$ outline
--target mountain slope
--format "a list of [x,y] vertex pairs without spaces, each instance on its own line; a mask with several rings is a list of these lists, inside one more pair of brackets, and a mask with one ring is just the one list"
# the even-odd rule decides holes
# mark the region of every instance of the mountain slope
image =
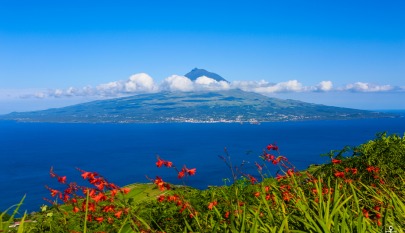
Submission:
[[90,123],[103,122],[126,123],[149,123],[172,122],[261,122],[307,120],[346,119],[392,117],[392,115],[374,112],[306,103],[300,101],[271,98],[259,94],[235,90],[211,92],[163,92],[151,94],[144,94],[114,99],[95,101],[62,108],[31,112],[11,113],[0,117],[0,119],[35,122],[85,122]]

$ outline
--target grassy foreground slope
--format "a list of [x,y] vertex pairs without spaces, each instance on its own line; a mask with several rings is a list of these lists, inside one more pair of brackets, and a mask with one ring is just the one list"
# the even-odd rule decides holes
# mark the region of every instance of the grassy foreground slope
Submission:
[[[14,220],[3,221],[0,230],[4,232],[192,232],[383,232],[387,231],[404,232],[405,226],[405,136],[379,134],[376,139],[354,148],[346,148],[328,153],[332,162],[319,166],[312,166],[305,171],[297,171],[287,158],[278,154],[278,146],[269,144],[261,156],[262,161],[256,161],[257,174],[247,174],[239,167],[233,166],[229,154],[222,158],[234,176],[233,185],[214,187],[204,190],[199,190],[184,186],[174,186],[165,182],[161,176],[151,179],[152,184],[135,184],[122,188],[114,185],[95,172],[80,171],[83,178],[89,181],[91,187],[80,187],[71,183],[66,185],[66,190],[56,190],[49,187],[53,203],[56,199],[60,203],[49,206],[43,206],[40,212],[24,216],[23,222],[19,226],[8,228]],[[191,179],[197,170],[185,167],[178,168],[171,162],[158,157],[156,165],[165,169],[173,169],[178,175],[179,179]],[[66,178],[51,171],[51,175],[61,184]],[[279,171],[273,178],[274,171]]]

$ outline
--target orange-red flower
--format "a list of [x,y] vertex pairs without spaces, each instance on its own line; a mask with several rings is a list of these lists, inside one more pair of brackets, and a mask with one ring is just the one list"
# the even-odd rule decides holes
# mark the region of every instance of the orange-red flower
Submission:
[[101,191],[104,189],[104,183],[98,183],[100,184],[95,184],[96,188]]
[[96,217],[95,220],[100,223],[105,219],[102,217]]
[[365,169],[369,172],[370,172],[374,171],[374,167],[373,166],[369,166]]
[[354,181],[351,179],[345,179],[345,181],[344,179],[345,183],[352,183]]
[[278,146],[272,144],[268,144],[266,148],[268,149],[266,150],[276,150],[277,151],[278,150]]
[[156,166],[160,168],[160,166],[161,168],[164,163],[164,161],[159,158],[158,159],[157,163],[156,161]]
[[250,175],[248,175],[248,177],[251,183],[253,184],[257,182],[257,179],[254,177]]
[[54,189],[50,189],[51,195],[53,197],[60,193],[59,191]]
[[340,164],[342,161],[343,160],[333,159],[332,158],[332,163],[335,164]]
[[192,176],[190,175],[195,175],[196,171],[196,168],[191,169],[187,169],[186,167],[186,171],[188,174],[188,175]]
[[83,172],[81,175],[83,179],[88,179],[86,178],[94,177],[93,174],[94,173],[88,172]]
[[108,198],[104,195],[105,194],[101,192],[99,193],[93,197],[92,198],[95,202],[104,201]]
[[131,189],[127,187],[123,188],[121,188],[121,190],[124,194],[128,194],[129,193]]
[[344,172],[336,172],[335,171],[334,176],[337,177],[343,178],[344,176]]
[[164,161],[164,165],[167,167],[169,167],[169,168],[173,166],[173,163],[169,161]]
[[215,202],[210,202],[208,206],[208,209],[210,210],[214,209],[212,208],[217,205],[217,201],[213,201]]
[[369,211],[365,209],[362,210],[362,211],[365,218],[369,218]]
[[165,196],[164,195],[160,195],[160,197],[159,195],[157,201],[159,202],[163,202],[165,200]]
[[184,177],[185,175],[185,173],[182,169],[179,173],[178,171],[178,178],[180,179]]
[[276,177],[277,181],[279,181],[285,177],[279,174],[277,174]]
[[287,172],[288,176],[293,176],[294,174],[293,170],[292,169],[288,169]]
[[104,207],[103,208],[103,212],[113,212],[115,209],[116,208],[112,205],[108,205]]
[[59,177],[57,178],[58,182],[62,183],[63,184],[67,183],[66,182],[66,176],[62,176],[64,177]]
[[120,218],[122,214],[123,211],[119,211],[115,213],[114,216],[118,218]]

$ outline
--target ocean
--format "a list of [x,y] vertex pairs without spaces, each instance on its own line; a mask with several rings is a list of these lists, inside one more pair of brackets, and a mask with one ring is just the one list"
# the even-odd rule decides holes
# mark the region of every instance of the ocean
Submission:
[[320,121],[282,122],[255,124],[200,124],[184,123],[162,124],[69,124],[47,123],[22,123],[7,121],[0,121],[0,211],[18,203],[26,193],[26,197],[22,210],[37,211],[42,204],[46,204],[43,198],[51,198],[45,186],[60,188],[60,184],[50,178],[49,171],[51,166],[58,175],[67,175],[67,182],[83,182],[78,168],[88,171],[96,171],[112,182],[121,186],[138,182],[151,182],[147,179],[160,176],[166,181],[182,185],[177,178],[177,174],[173,169],[157,168],[155,164],[157,154],[163,159],[171,161],[180,169],[184,164],[189,168],[197,168],[196,175],[188,178],[186,184],[203,190],[211,185],[222,185],[227,178],[231,179],[231,171],[219,157],[225,155],[224,149],[226,148],[234,165],[243,165],[245,173],[257,175],[254,161],[261,162],[259,157],[269,142],[279,145],[280,154],[285,156],[299,169],[305,169],[311,164],[318,164],[328,162],[330,158],[319,155],[341,149],[345,146],[355,146],[373,139],[379,131],[403,136],[405,131],[405,117],[389,119],[369,119],[338,121]]

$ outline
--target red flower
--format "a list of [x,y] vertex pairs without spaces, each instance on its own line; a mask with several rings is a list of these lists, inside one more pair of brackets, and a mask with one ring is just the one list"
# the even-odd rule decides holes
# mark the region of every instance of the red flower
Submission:
[[351,179],[345,179],[345,183],[352,183],[354,181]]
[[101,191],[99,194],[91,198],[96,202],[103,201],[107,199],[107,198]]
[[181,170],[182,171],[178,172],[178,178],[180,179],[184,177],[185,175],[185,171]]
[[103,212],[113,212],[114,210],[114,206],[112,205],[108,205],[103,208]]
[[251,183],[253,184],[257,182],[257,179],[254,177],[250,175],[248,175],[248,179],[249,178]]
[[121,190],[124,194],[128,194],[131,190],[130,188],[124,187],[126,188],[121,188]]
[[352,174],[357,174],[357,168],[351,168]]
[[167,167],[169,167],[169,168],[173,166],[173,163],[169,161],[164,161],[164,165]]
[[60,177],[56,178],[59,180],[57,181],[63,184],[67,183],[66,182],[66,176],[62,176],[64,177]]
[[169,185],[164,183],[162,179],[162,177],[161,179],[158,175],[155,180],[154,181],[154,182],[162,192],[165,188],[169,189],[170,187]]
[[268,144],[270,145],[267,145],[267,150],[276,150],[277,151],[278,150],[278,146],[272,144]]
[[157,200],[159,202],[163,202],[165,200],[165,196],[164,195],[160,195]]
[[83,179],[91,178],[89,177],[94,177],[93,173],[89,172],[84,172],[80,175],[84,178]]
[[286,201],[291,201],[289,200],[293,198],[292,194],[287,191],[286,191],[282,193],[283,197],[283,200]]
[[335,164],[339,164],[343,161],[336,159],[332,159],[332,163]]
[[344,176],[344,172],[337,172],[333,174],[335,175],[333,176],[343,178]]
[[271,154],[269,154],[265,152],[264,152],[263,156],[264,160],[268,161],[269,162],[274,160],[275,158],[275,156]]
[[122,214],[122,211],[119,211],[115,213],[114,216],[118,218],[120,218]]
[[285,177],[279,174],[277,174],[276,177],[277,181],[278,181],[284,178]]
[[186,167],[186,171],[191,177],[191,175],[195,175],[196,171],[196,168],[191,169],[187,169]]
[[102,217],[96,217],[95,220],[100,223],[105,219]]
[[208,206],[208,209],[210,210],[214,209],[212,208],[217,205],[217,203],[215,200],[214,202],[210,202]]
[[226,211],[224,215],[225,218],[229,218],[229,216],[230,212],[228,211]]
[[254,195],[255,197],[259,197],[260,196],[260,192],[255,192]]
[[365,218],[369,218],[369,214],[368,210],[364,209],[362,211]]
[[76,205],[73,209],[73,212],[76,213],[80,211],[80,210]]
[[116,193],[117,195],[118,190],[117,189],[113,189],[112,191],[111,189],[111,196],[114,197],[115,197]]
[[50,189],[51,195],[53,197],[57,195],[59,193],[61,193],[59,191],[54,189]]
[[104,183],[99,183],[101,184],[95,184],[95,186],[96,186],[98,190],[102,191],[104,188]]
[[365,169],[369,172],[370,172],[374,171],[374,167],[373,166],[369,166]]
[[311,190],[314,195],[318,193],[318,190],[315,188],[314,188]]
[[288,169],[287,173],[289,176],[293,176],[294,174],[294,173],[292,169]]
[[156,166],[160,168],[160,166],[161,168],[163,164],[164,166],[164,161],[159,158],[156,158],[159,160],[156,162]]

